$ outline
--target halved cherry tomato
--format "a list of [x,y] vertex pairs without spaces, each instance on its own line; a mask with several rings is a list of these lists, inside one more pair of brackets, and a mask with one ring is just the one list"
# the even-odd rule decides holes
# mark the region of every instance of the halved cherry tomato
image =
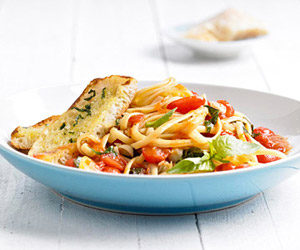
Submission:
[[224,171],[233,170],[235,169],[235,165],[231,163],[224,163],[220,165],[215,168],[215,171]]
[[226,108],[226,112],[225,114],[221,112],[219,114],[220,119],[223,119],[227,117],[227,118],[233,116],[235,112],[233,106],[228,102],[224,100],[217,100],[217,102],[225,106]]
[[118,168],[110,167],[104,167],[102,170],[102,172],[115,173],[116,173],[120,174],[121,172]]
[[121,156],[115,156],[112,154],[104,154],[103,156],[102,154],[100,158],[103,163],[108,166],[111,167],[119,169],[121,171],[125,170],[126,162]]
[[234,169],[240,169],[250,167],[250,165],[248,164],[241,164],[235,167],[237,168]]
[[226,135],[230,135],[234,136],[234,133],[228,130],[225,130],[220,133],[221,136]]
[[150,163],[158,163],[165,160],[169,155],[170,154],[170,150],[168,149],[164,149],[156,147],[145,147],[142,149],[142,153],[146,161]]
[[255,136],[255,140],[256,140],[260,143],[265,147],[271,149],[277,150],[284,153],[288,152],[291,148],[291,146],[287,140],[287,139],[281,136],[276,134],[272,131],[266,128],[262,127],[259,127],[253,130],[254,135],[255,134],[257,134],[257,136]]
[[189,111],[197,109],[203,105],[204,105],[206,100],[202,97],[195,96],[191,96],[189,97],[185,97],[172,102],[167,105],[168,110],[169,109],[172,109],[177,108],[177,112],[184,114],[188,113]]
[[70,159],[65,162],[66,167],[67,166],[72,167],[76,167],[74,160],[77,158],[72,158]]
[[232,163],[225,163],[223,164],[222,164],[216,167],[215,171],[225,171],[239,169],[250,167],[250,165],[248,164],[241,164],[237,166],[236,166]]
[[280,158],[275,156],[269,155],[257,155],[258,162],[261,163],[267,163],[275,161],[280,160]]
[[207,133],[201,133],[201,135],[204,135],[202,136],[210,138],[214,136],[215,136],[215,134]]
[[130,126],[136,125],[135,124],[140,122],[144,120],[144,116],[143,114],[139,114],[137,115],[131,116],[128,121],[129,125]]

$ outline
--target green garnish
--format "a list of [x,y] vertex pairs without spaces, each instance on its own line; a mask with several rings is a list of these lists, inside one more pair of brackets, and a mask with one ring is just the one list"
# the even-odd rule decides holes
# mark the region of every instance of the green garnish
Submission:
[[64,123],[62,123],[61,127],[60,125],[60,130],[62,130],[66,125],[65,121]]
[[185,173],[206,172],[210,172],[214,171],[215,167],[213,160],[216,160],[222,162],[228,162],[223,159],[229,156],[248,154],[252,154],[256,152],[260,147],[259,145],[253,143],[245,142],[241,140],[237,139],[233,136],[229,135],[225,135],[223,136],[219,136],[210,143],[210,152],[203,152],[203,157],[192,157],[186,158],[177,163],[174,167],[169,170],[168,169],[168,173],[176,174]]
[[82,157],[77,157],[74,161],[75,166],[78,168],[79,168],[79,165]]
[[137,168],[132,168],[130,172],[130,174],[137,174],[135,175],[143,174],[145,170],[144,168],[140,167],[135,167]]
[[92,148],[90,148],[95,154],[100,155],[111,153],[112,153],[117,156],[118,155],[117,152],[116,153],[113,147],[114,146],[109,146],[105,151],[101,152],[97,151]]
[[201,157],[204,155],[203,150],[199,148],[195,147],[194,147],[184,150],[183,151],[182,159],[188,158]]
[[71,143],[75,142],[75,139],[74,141],[71,137],[69,140],[70,144]]
[[117,120],[116,118],[115,125],[118,126],[119,126],[120,122],[120,121],[119,117]]
[[79,120],[80,119],[84,119],[84,117],[80,114],[76,116],[78,117],[75,118],[75,124],[74,122],[73,127],[77,125]]
[[70,134],[75,134],[75,132],[71,131],[67,132]]
[[217,122],[219,113],[219,110],[212,107],[208,105],[205,105],[206,108],[207,106],[210,115],[211,117],[210,119],[205,121],[204,124],[206,128],[208,133],[210,133],[210,132],[213,127]]
[[213,125],[211,121],[209,120],[205,120],[204,125],[206,127],[207,133],[210,133],[212,128],[213,128]]
[[88,104],[84,106],[86,107],[81,109],[77,107],[73,107],[72,109],[74,109],[80,112],[87,112],[87,115],[91,115],[91,106],[92,105]]
[[101,99],[105,98],[106,92],[106,87],[102,89],[102,92]]
[[96,91],[92,89],[87,93],[92,95],[88,97],[84,99],[84,100],[88,101],[92,99],[92,98],[96,96]]
[[206,152],[205,152],[203,156],[202,157],[192,158],[187,158],[183,160],[182,160],[169,170],[166,172],[173,174],[190,173],[203,171],[205,172],[209,172],[214,171],[215,166],[211,160],[210,154]]
[[165,114],[160,118],[154,121],[148,122],[145,124],[145,127],[151,127],[156,128],[160,126],[169,120],[170,118],[176,110],[178,108],[175,108]]

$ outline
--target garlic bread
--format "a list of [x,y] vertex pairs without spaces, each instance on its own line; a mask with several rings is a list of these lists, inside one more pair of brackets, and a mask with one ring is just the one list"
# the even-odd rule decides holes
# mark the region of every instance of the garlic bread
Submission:
[[23,150],[29,150],[45,128],[47,126],[58,118],[60,116],[52,116],[50,117],[45,119],[39,122],[32,126],[28,127],[17,127],[11,134],[11,142],[12,146],[18,149]]
[[95,79],[85,88],[83,92],[71,106],[67,111],[43,130],[40,136],[34,143],[29,151],[29,155],[34,156],[43,153],[56,151],[55,150],[59,147],[75,142],[80,135],[87,133],[94,135],[100,138],[106,134],[112,126],[114,126],[116,121],[128,107],[136,92],[137,88],[137,82],[134,78],[123,76],[112,75],[112,76],[101,79]]

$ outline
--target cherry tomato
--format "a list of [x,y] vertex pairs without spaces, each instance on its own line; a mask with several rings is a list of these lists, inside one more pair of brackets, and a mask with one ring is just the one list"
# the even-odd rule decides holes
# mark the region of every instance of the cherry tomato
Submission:
[[280,158],[275,156],[269,155],[257,155],[258,162],[261,163],[267,163],[275,161],[280,160]]
[[128,121],[129,125],[130,126],[136,125],[135,124],[140,122],[144,120],[144,116],[143,114],[139,114],[137,115],[131,116]]
[[230,135],[234,136],[234,133],[228,130],[225,130],[220,133],[221,136],[226,135]]
[[185,97],[172,102],[167,105],[168,110],[169,109],[172,109],[177,108],[177,112],[184,114],[188,113],[189,111],[197,109],[203,105],[204,105],[206,100],[202,97],[192,96],[188,97]]
[[170,150],[168,149],[163,149],[155,147],[145,147],[142,149],[142,153],[146,161],[150,163],[158,163],[165,160],[169,155],[170,154]]
[[103,156],[102,154],[100,158],[103,163],[107,166],[119,169],[121,171],[125,170],[126,162],[121,156],[115,156],[112,154],[104,154]]
[[215,171],[223,171],[234,170],[236,166],[234,164],[230,163],[224,163],[216,167]]
[[118,168],[110,167],[104,167],[102,170],[102,172],[115,173],[116,173],[120,174],[121,172]]
[[68,160],[67,160],[65,164],[67,166],[72,167],[76,167],[74,160],[77,158],[72,158]]
[[205,137],[206,137],[210,138],[214,136],[215,136],[215,134],[207,133],[200,133]]
[[281,136],[276,134],[272,131],[266,128],[262,127],[257,127],[259,128],[254,129],[253,133],[256,134],[255,139],[265,147],[271,149],[277,150],[284,153],[288,152],[291,148],[291,146],[287,140],[287,139]]
[[250,167],[250,165],[248,164],[241,164],[235,167],[237,168],[234,169],[240,169]]
[[222,164],[216,167],[215,171],[225,171],[239,169],[250,167],[250,165],[248,164],[241,164],[237,166],[236,166],[232,163],[225,163],[223,164]]
[[227,118],[233,116],[235,112],[233,106],[228,102],[224,100],[217,100],[217,102],[225,106],[226,108],[226,112],[225,114],[220,112],[219,115],[220,119],[223,119],[227,117]]

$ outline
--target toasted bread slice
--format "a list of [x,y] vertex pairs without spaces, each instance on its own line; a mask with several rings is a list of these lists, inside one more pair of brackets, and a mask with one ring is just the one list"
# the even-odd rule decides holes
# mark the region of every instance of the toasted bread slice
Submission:
[[23,150],[29,150],[45,128],[47,126],[58,118],[60,116],[52,116],[50,117],[45,119],[39,122],[32,126],[28,127],[18,127],[12,132],[11,137],[11,142],[12,146],[18,149]]
[[55,150],[59,147],[75,142],[80,135],[87,133],[94,135],[100,138],[104,136],[115,123],[117,118],[121,116],[123,112],[127,109],[137,90],[137,81],[131,77],[119,76],[114,75],[103,79],[95,79],[87,86],[83,92],[67,111],[43,130],[39,138],[34,143],[29,151],[29,155],[34,156],[43,153],[56,151]]
[[244,39],[248,38],[255,37],[267,34],[267,31],[264,25],[259,21],[245,13],[242,12],[235,9],[228,9],[223,12],[212,18],[199,24],[199,25],[191,29],[186,33],[185,37],[205,41],[231,41]]

